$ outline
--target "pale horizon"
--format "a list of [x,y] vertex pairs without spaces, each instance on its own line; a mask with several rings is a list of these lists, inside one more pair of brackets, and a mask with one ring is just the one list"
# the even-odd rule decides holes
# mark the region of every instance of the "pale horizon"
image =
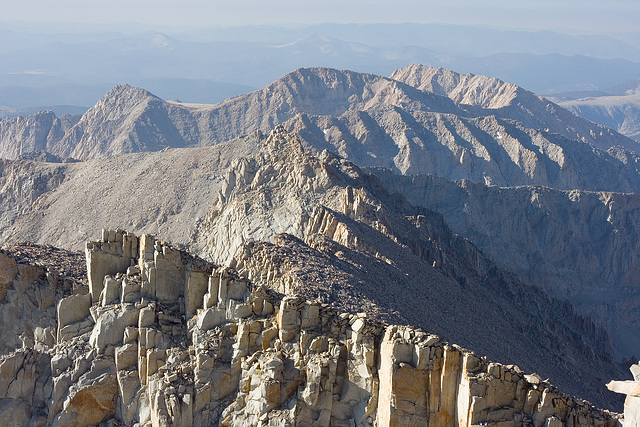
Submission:
[[320,4],[308,1],[278,0],[267,2],[244,0],[223,3],[198,0],[186,0],[180,3],[164,0],[151,2],[147,0],[134,2],[119,0],[98,4],[75,0],[61,0],[55,3],[42,0],[20,2],[0,0],[0,7],[3,11],[0,21],[5,22],[44,24],[49,23],[68,23],[94,25],[139,25],[149,27],[233,27],[249,25],[308,25],[330,23],[346,24],[403,23],[467,25],[507,29],[518,29],[530,31],[545,30],[579,34],[604,34],[637,33],[640,14],[640,4],[630,0],[606,2],[592,0],[582,1],[502,1],[480,2],[469,0],[459,0],[445,4],[436,1],[398,0],[391,7],[387,1],[345,1],[329,0]]

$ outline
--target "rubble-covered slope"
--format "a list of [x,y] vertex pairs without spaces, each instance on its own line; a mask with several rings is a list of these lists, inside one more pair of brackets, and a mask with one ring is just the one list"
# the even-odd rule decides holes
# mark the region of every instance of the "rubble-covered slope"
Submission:
[[191,244],[198,225],[206,215],[224,181],[224,173],[235,157],[249,157],[260,144],[262,136],[256,134],[212,147],[167,150],[162,152],[139,153],[70,164],[54,164],[18,161],[0,161],[0,219],[3,225],[0,229],[0,236],[4,242],[28,241],[50,244],[79,251],[85,242],[101,230],[100,224],[112,228],[127,228],[137,233],[156,233],[172,241]]
[[557,190],[541,187],[498,188],[465,181],[450,181],[427,175],[399,176],[388,171],[378,169],[370,171],[377,175],[389,191],[403,194],[415,205],[427,207],[444,215],[453,231],[469,239],[502,267],[515,272],[531,283],[541,287],[555,297],[572,301],[582,315],[591,317],[608,330],[619,358],[633,358],[640,350],[638,314],[640,300],[635,292],[640,283],[638,274],[640,207],[640,196],[633,194]]
[[[4,425],[121,425],[126,426],[287,425],[384,426],[407,425],[444,426],[498,425],[503,424],[616,426],[618,417],[560,391],[536,374],[525,374],[517,366],[498,364],[424,331],[406,326],[387,326],[376,320],[376,313],[342,313],[340,303],[331,305],[290,292],[284,296],[268,288],[285,275],[296,274],[300,290],[306,280],[293,269],[281,269],[278,277],[272,270],[283,266],[277,262],[261,264],[259,241],[240,253],[235,263],[241,270],[218,267],[148,236],[104,230],[100,240],[86,244],[88,287],[68,287],[50,271],[19,262],[8,253],[1,255],[11,262],[1,264],[0,273],[9,293],[0,304],[0,312],[11,315],[21,289],[57,291],[53,313],[43,312],[50,324],[26,330],[16,348],[0,353],[0,421]],[[288,259],[295,262],[299,251],[291,238],[283,235],[278,245],[293,252]],[[24,271],[38,272],[27,277]]]

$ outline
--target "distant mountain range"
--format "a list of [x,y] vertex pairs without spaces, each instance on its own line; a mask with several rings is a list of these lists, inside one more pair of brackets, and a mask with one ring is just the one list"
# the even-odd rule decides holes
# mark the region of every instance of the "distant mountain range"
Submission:
[[[209,250],[201,235],[217,206],[227,201],[232,178],[219,170],[232,164],[237,171],[254,168],[249,160],[255,148],[244,139],[233,139],[248,134],[260,135],[278,125],[301,136],[301,144],[312,153],[333,152],[370,169],[389,191],[400,193],[414,204],[440,212],[456,233],[468,238],[502,268],[512,271],[555,296],[573,301],[581,314],[589,315],[606,327],[618,357],[630,357],[640,351],[635,295],[639,232],[635,226],[640,200],[640,176],[637,158],[638,143],[611,130],[575,116],[563,108],[517,86],[489,77],[459,74],[449,70],[416,65],[397,70],[392,78],[321,68],[295,70],[262,89],[212,105],[165,101],[144,90],[124,85],[115,87],[84,115],[59,117],[50,112],[0,122],[0,152],[5,159],[81,159],[81,164],[60,165],[4,160],[2,180],[2,237],[7,241],[24,239],[76,249],[103,225],[159,234],[205,254]],[[200,150],[226,142],[214,163],[199,164],[197,151],[187,150],[167,161],[166,148],[186,148]],[[286,215],[278,220],[256,217],[253,238],[271,239],[274,221],[287,222]],[[216,257],[225,258],[249,235],[245,231],[227,237],[233,244],[218,246]],[[154,184],[174,196],[148,196]],[[117,221],[110,213],[119,210]],[[233,211],[239,221],[241,211]]]
[[560,105],[581,116],[597,123],[603,124],[631,138],[640,140],[640,80],[635,80],[600,92],[585,93],[566,99],[561,98],[555,99]]
[[572,36],[551,32],[533,32],[432,24],[323,25],[294,27],[255,27],[167,30],[162,32],[139,28],[74,28],[70,25],[60,28],[43,24],[34,28],[14,23],[0,24],[0,105],[18,109],[59,105],[91,107],[108,88],[120,82],[143,87],[165,99],[211,103],[264,86],[293,69],[319,66],[353,70],[387,76],[410,62],[454,69],[459,72],[492,75],[542,94],[608,88],[640,77],[640,47],[605,36]]
[[[6,158],[16,158],[28,151],[44,150],[62,158],[89,159],[124,153],[160,150],[169,147],[187,147],[211,145],[259,130],[267,131],[281,122],[287,129],[298,132],[314,150],[329,149],[364,166],[382,166],[404,173],[429,173],[453,179],[469,178],[475,181],[504,186],[538,184],[557,188],[640,192],[640,179],[634,160],[640,144],[609,129],[583,119],[532,93],[494,78],[463,75],[444,69],[412,66],[397,71],[389,78],[374,75],[320,68],[296,70],[260,90],[212,105],[190,104],[163,100],[142,89],[118,85],[80,118],[57,119],[50,113],[42,113],[25,119],[15,118],[1,121],[0,154]],[[588,165],[583,160],[586,156],[592,159]]]

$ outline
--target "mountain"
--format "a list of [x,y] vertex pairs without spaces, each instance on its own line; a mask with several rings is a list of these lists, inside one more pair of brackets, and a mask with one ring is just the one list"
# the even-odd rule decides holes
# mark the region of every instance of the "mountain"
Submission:
[[582,98],[560,102],[563,107],[583,117],[614,129],[624,135],[637,140],[640,139],[640,94],[631,90],[629,93],[620,95],[606,95]]
[[[21,135],[45,128],[28,157],[23,150],[18,160],[2,160],[0,167],[0,238],[6,243],[26,240],[78,250],[104,227],[158,235],[163,240],[179,243],[216,265],[229,265],[280,292],[340,305],[346,312],[363,309],[382,322],[414,324],[497,360],[508,360],[551,379],[565,390],[611,408],[615,401],[600,385],[610,379],[623,377],[617,360],[632,357],[638,351],[636,282],[638,182],[636,142],[582,119],[539,96],[498,79],[415,65],[396,71],[392,78],[321,68],[295,70],[265,88],[212,105],[165,101],[145,90],[126,85],[116,86],[81,117],[73,120],[62,135],[49,130],[57,118],[50,113],[1,122],[10,138],[0,140],[10,156],[18,157],[15,146]],[[39,163],[67,158],[83,159],[76,163]],[[282,123],[268,138],[264,132]],[[427,278],[433,295],[423,288]],[[452,309],[444,296],[456,301]]]
[[[319,153],[326,149],[365,167],[384,167],[407,175],[422,174],[415,185],[383,179],[390,191],[399,191],[415,204],[439,211],[459,234],[470,239],[503,268],[512,271],[555,296],[572,300],[581,314],[591,316],[607,327],[619,358],[633,356],[640,348],[631,331],[635,330],[632,288],[637,284],[634,277],[637,232],[632,221],[618,227],[609,215],[615,211],[618,218],[635,217],[635,196],[600,192],[638,193],[640,189],[636,155],[619,147],[634,148],[635,142],[612,131],[589,122],[520,87],[490,77],[458,74],[452,71],[415,65],[396,71],[393,78],[329,69],[300,69],[260,90],[213,105],[197,105],[163,100],[142,89],[124,85],[115,87],[58,139],[48,138],[45,148],[59,158],[99,158],[133,152],[156,152],[83,163],[43,170],[36,163],[5,162],[4,182],[6,207],[0,214],[6,226],[0,233],[7,240],[25,239],[77,249],[103,226],[127,229],[137,233],[162,233],[168,240],[185,243],[201,251],[203,242],[196,236],[207,211],[220,190],[227,197],[217,170],[232,163],[234,154],[251,152],[249,138],[235,139],[233,150],[223,141],[261,129],[267,130],[279,123],[300,135],[306,149]],[[497,186],[539,185],[584,195],[577,198],[559,190],[511,189],[464,184],[479,193],[473,197],[449,181],[438,182],[424,174]],[[37,117],[2,121],[10,136],[47,127]],[[129,201],[125,223],[115,223],[110,213],[115,209],[106,194],[118,194]],[[153,199],[151,189],[159,183],[178,196]],[[270,223],[257,223],[252,227],[268,234],[257,238],[272,239]],[[168,147],[201,147],[179,156]],[[5,141],[6,150],[15,149],[15,136]],[[600,308],[602,293],[608,294],[606,310]],[[566,226],[569,218],[581,218],[571,227]],[[237,244],[244,235],[228,237]],[[509,221],[514,227],[502,228],[503,221]],[[199,157],[216,159],[204,164]],[[619,227],[626,233],[614,238]],[[203,188],[194,195],[188,188]],[[204,145],[213,147],[211,158]],[[92,190],[101,195],[97,201],[92,195]],[[539,204],[540,194],[549,196]],[[279,221],[287,222],[285,211]],[[503,198],[514,202],[507,206]]]
[[0,146],[0,157],[5,158],[16,158],[24,154],[40,151],[52,151],[55,144],[62,139],[68,130],[80,120],[79,116],[64,115],[58,118],[51,110],[46,110],[25,118],[23,117],[17,117],[6,119],[0,121],[0,132],[3,142]]
[[[242,393],[251,368],[256,361],[282,353],[283,363],[303,369],[314,363],[297,350],[309,337],[309,349],[324,348],[320,341],[310,344],[314,338],[324,336],[348,345],[338,320],[340,312],[359,312],[372,326],[368,348],[385,361],[377,344],[387,322],[411,324],[498,361],[520,365],[507,368],[510,380],[498,371],[491,372],[507,385],[540,393],[540,407],[547,407],[542,393],[571,409],[579,400],[560,395],[538,376],[525,381],[519,368],[547,377],[567,392],[608,408],[620,403],[603,385],[608,379],[624,377],[605,330],[575,312],[571,304],[553,298],[496,265],[467,240],[453,234],[440,214],[412,205],[401,196],[388,193],[378,179],[361,171],[356,165],[327,151],[316,156],[303,150],[302,140],[278,127],[269,136],[257,134],[211,147],[172,149],[161,152],[129,154],[62,166],[64,178],[55,189],[39,196],[12,224],[13,236],[37,241],[37,235],[65,239],[92,232],[105,217],[112,226],[156,231],[158,238],[176,237],[213,264],[195,258],[150,237],[138,238],[121,231],[105,231],[101,240],[87,245],[89,289],[71,286],[60,289],[57,318],[38,318],[28,325],[40,350],[30,353],[28,364],[50,366],[31,370],[34,383],[43,384],[55,377],[52,399],[32,399],[49,420],[71,421],[80,406],[81,396],[87,394],[98,400],[121,399],[117,417],[144,417],[145,410],[164,415],[163,403],[141,404],[160,389],[171,395],[168,385],[151,386],[176,364],[188,363],[183,392],[206,402],[170,411],[175,418],[187,413],[217,419],[254,415],[253,406],[230,406]],[[356,404],[385,389],[374,362],[366,375],[349,361],[340,375],[356,383],[336,393],[335,418],[361,418],[366,411]],[[278,307],[275,334],[253,350],[250,323],[246,323],[248,353],[239,356],[245,342],[214,331],[244,330],[246,316],[266,327],[271,320],[251,315],[257,295]],[[286,333],[298,321],[287,313],[301,301],[318,306],[328,321],[307,332]],[[231,278],[227,294],[220,292],[221,304],[202,302],[212,272]],[[141,344],[132,338],[134,323],[145,332],[145,360],[156,360],[141,378],[137,363]],[[8,298],[0,307],[9,316],[30,305],[9,284]],[[20,369],[23,350],[19,349],[0,358],[9,373]],[[310,370],[285,392],[270,409],[284,405],[300,384],[313,381]],[[485,418],[504,404],[487,403],[486,410],[473,409]],[[26,274],[14,274],[18,288],[27,289]],[[130,267],[134,245],[143,258]],[[531,417],[534,413],[515,403],[514,411]],[[38,170],[51,165],[13,161]],[[529,394],[514,393],[510,401],[524,402]],[[125,287],[111,288],[124,274],[128,271]],[[199,387],[211,381],[220,384],[209,392]],[[359,359],[360,349],[342,353]],[[453,396],[464,395],[455,380]],[[86,360],[87,364],[68,364],[72,358]],[[44,280],[33,285],[40,290],[48,286]],[[216,362],[206,362],[200,347]],[[359,339],[351,333],[349,342],[355,345]],[[574,408],[557,417],[573,416]],[[172,211],[157,211],[154,206],[163,206]],[[22,398],[18,391],[6,397]],[[527,384],[542,384],[540,391]],[[272,293],[259,294],[259,286]],[[57,320],[56,336],[50,335]],[[99,421],[110,413],[106,408]]]
[[[445,70],[413,66],[396,72],[395,76],[408,82],[373,75],[327,69],[301,69],[286,75],[265,88],[212,105],[192,104],[164,101],[143,90],[127,86],[118,86],[108,93],[75,124],[61,139],[50,146],[49,151],[57,156],[84,159],[123,153],[162,149],[166,147],[186,147],[211,145],[259,130],[267,130],[280,123],[301,135],[308,146],[318,151],[329,149],[363,166],[384,166],[403,173],[429,173],[453,179],[466,179],[503,186],[536,184],[565,189],[576,188],[625,192],[640,191],[640,182],[633,152],[639,144],[602,126],[575,116],[554,104],[520,88],[488,77],[464,76]],[[431,78],[459,82],[448,92],[422,83],[422,75],[425,82]],[[12,141],[0,136],[2,145],[16,145]]]

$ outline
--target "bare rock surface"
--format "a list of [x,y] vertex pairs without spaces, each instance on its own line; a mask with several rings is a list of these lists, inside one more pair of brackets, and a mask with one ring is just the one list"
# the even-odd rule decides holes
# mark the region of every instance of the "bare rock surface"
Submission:
[[623,422],[622,423],[623,427],[637,427],[640,423],[640,377],[638,374],[640,371],[640,364],[633,364],[630,369],[635,379],[622,381],[618,380],[614,380],[607,384],[607,387],[614,392],[625,395],[624,412]]
[[589,97],[562,101],[558,102],[562,107],[592,121],[605,125],[619,132],[624,135],[636,140],[640,139],[640,94],[637,87],[622,93],[607,94],[600,96]]
[[[356,313],[342,312],[348,300],[358,298],[360,290],[349,287],[349,264],[356,260],[365,263],[371,254],[351,242],[347,248],[320,229],[311,246],[289,235],[279,235],[276,245],[290,253],[283,257],[269,244],[254,242],[241,248],[233,263],[239,269],[216,266],[147,235],[137,237],[119,230],[103,230],[102,239],[86,243],[88,271],[98,270],[105,257],[95,256],[98,251],[127,260],[133,265],[103,278],[105,296],[113,289],[120,290],[112,301],[101,298],[85,306],[74,303],[88,293],[63,294],[57,298],[58,307],[76,306],[77,314],[65,328],[67,332],[44,344],[36,333],[34,346],[27,337],[12,352],[0,355],[0,420],[17,425],[96,425],[151,426],[174,425],[346,425],[371,426],[420,425],[445,426],[511,423],[538,425],[566,424],[616,427],[619,415],[598,409],[588,402],[564,393],[537,374],[526,375],[518,366],[498,363],[412,326],[387,325],[380,320],[389,311],[380,295],[369,292],[373,304]],[[335,280],[342,283],[344,298],[322,303],[323,294]],[[576,325],[556,324],[555,329],[575,330]],[[277,291],[281,283],[291,283],[285,295]],[[103,327],[118,318],[124,327]],[[176,292],[177,297],[167,301],[163,295]],[[436,276],[445,273],[440,269],[430,267]],[[17,287],[25,280],[17,278],[12,284]],[[339,246],[344,255],[332,255]],[[322,279],[311,275],[331,273]],[[90,290],[96,284],[89,275]],[[369,310],[379,304],[380,311]],[[310,299],[307,291],[319,298]]]
[[[564,103],[560,107],[554,103],[514,84],[502,81],[493,77],[468,74],[460,74],[448,69],[431,67],[415,64],[395,71],[390,77],[394,79],[428,92],[448,97],[459,104],[474,106],[489,110],[498,117],[516,120],[527,128],[540,129],[559,134],[567,138],[588,141],[598,148],[605,151],[614,146],[619,145],[631,151],[637,151],[638,147],[634,141],[620,139],[611,129],[585,120],[584,116],[580,117],[572,114],[575,110],[567,110]],[[586,137],[584,132],[590,133]]]
[[64,137],[66,133],[81,117],[77,116],[64,115],[58,118],[52,111],[46,110],[27,117],[18,117],[0,120],[0,158],[11,159],[15,159],[22,155],[27,155],[32,152],[37,151],[52,151],[54,146]]
[[[395,71],[392,78],[324,68],[298,69],[260,90],[212,105],[192,104],[161,100],[145,90],[128,86],[118,86],[108,93],[60,138],[46,146],[46,150],[61,158],[91,159],[126,153],[161,150],[168,147],[190,147],[214,145],[258,130],[269,131],[278,124],[284,124],[287,130],[298,132],[310,147],[319,152],[328,149],[362,166],[379,166],[391,168],[400,173],[427,173],[454,179],[465,179],[503,186],[535,184],[558,188],[640,192],[640,180],[636,166],[638,143],[607,128],[582,119],[559,106],[514,85],[484,76],[461,75],[448,70],[415,65]],[[7,131],[0,136],[7,158],[16,158],[16,154],[15,123],[6,121]]]
[[[465,298],[462,283],[481,283],[494,267],[472,244],[453,235],[441,217],[423,208],[412,207],[401,197],[388,195],[378,179],[364,173],[354,164],[326,151],[317,157],[305,151],[301,140],[279,128],[267,136],[257,134],[213,147],[168,150],[160,153],[143,153],[59,166],[64,168],[66,180],[54,190],[43,195],[5,233],[6,239],[25,238],[77,248],[90,232],[100,234],[89,226],[102,220],[114,229],[132,227],[135,233],[154,233],[166,240],[184,243],[196,253],[221,265],[231,263],[248,241],[278,242],[276,237],[286,232],[308,245],[314,256],[293,269],[305,273],[303,289],[315,289],[313,283],[331,285],[322,277],[341,277],[325,295],[326,302],[342,301],[348,311],[358,310],[358,305],[368,305],[373,313],[386,309],[386,321],[408,323],[424,327],[430,324],[420,314],[423,310],[410,295],[420,293],[422,277],[440,285],[432,291],[446,295],[460,288],[459,298]],[[498,344],[490,345],[492,334],[482,332],[461,334],[445,326],[435,332],[501,360]],[[606,360],[615,360],[605,332],[586,320],[575,320],[595,341],[582,343]],[[526,287],[514,293],[537,295],[542,300],[506,304],[515,307],[525,304],[534,307],[552,304],[534,288]],[[542,371],[531,358],[522,337],[517,362],[528,369]],[[499,313],[510,311],[500,309],[489,315],[476,317],[461,313],[451,317],[469,319],[466,329],[471,330],[485,318],[500,318]],[[375,298],[362,292],[402,283],[403,290],[392,297],[376,294]],[[109,292],[101,298],[102,287],[91,293],[94,304],[99,299],[107,304],[120,291],[108,285]],[[501,294],[512,280],[496,278],[500,285],[486,294],[489,308],[494,304],[491,292]],[[577,319],[576,313],[559,305],[557,315]],[[434,305],[428,312],[443,311],[447,303],[429,298]],[[212,310],[203,320],[204,324],[216,324],[218,315]],[[359,296],[353,300],[339,298],[340,292],[353,292]],[[273,288],[286,293],[292,284],[282,283]],[[588,355],[591,351],[566,349],[569,354],[581,354]],[[550,337],[544,341],[562,347],[562,342]],[[466,265],[477,266],[483,273],[471,273]],[[548,368],[556,369],[566,363],[555,360]],[[416,317],[406,317],[406,307],[412,307]],[[440,194],[445,197],[453,191],[445,186]],[[462,261],[451,262],[449,251]],[[522,324],[520,331],[535,330]],[[331,266],[335,263],[342,265],[338,272]],[[510,330],[514,328],[505,320],[504,327]],[[463,307],[475,307],[477,303],[470,302]],[[438,323],[447,324],[447,315]],[[558,379],[567,375],[556,371]],[[417,200],[416,205],[430,206]],[[320,256],[325,250],[331,257]],[[379,283],[371,288],[365,283]],[[321,233],[325,238],[312,237]],[[290,247],[305,247],[292,243]]]

